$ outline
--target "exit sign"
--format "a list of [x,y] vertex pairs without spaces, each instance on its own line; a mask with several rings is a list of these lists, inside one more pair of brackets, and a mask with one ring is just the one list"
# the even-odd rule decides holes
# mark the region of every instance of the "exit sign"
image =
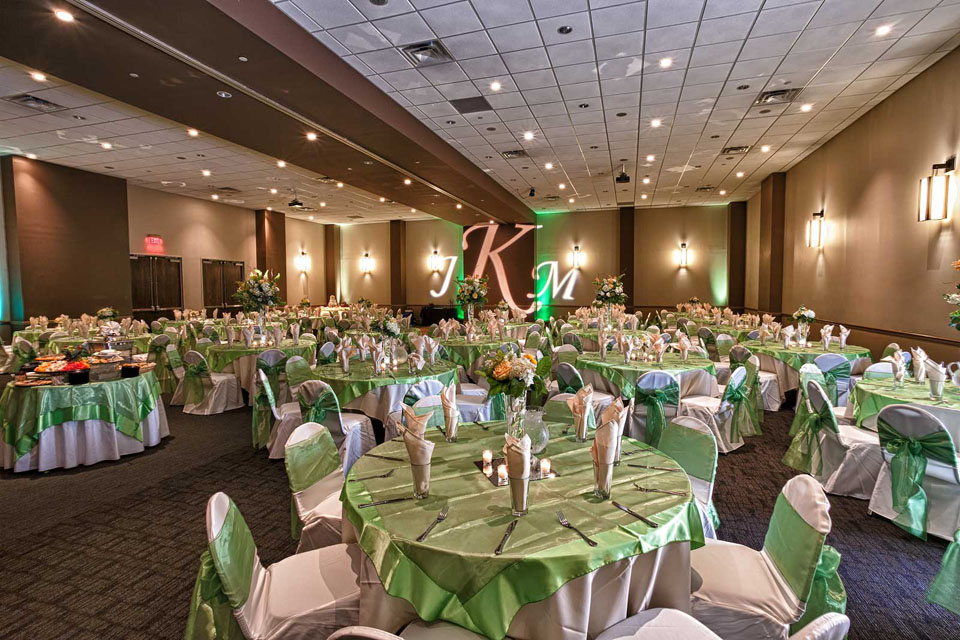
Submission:
[[144,241],[144,245],[145,253],[152,254],[164,254],[164,245],[162,236],[157,234],[146,234]]

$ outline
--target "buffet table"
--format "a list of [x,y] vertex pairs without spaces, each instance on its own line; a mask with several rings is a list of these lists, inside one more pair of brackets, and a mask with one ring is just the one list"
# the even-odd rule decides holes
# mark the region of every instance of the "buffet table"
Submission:
[[142,452],[144,448],[157,445],[169,432],[163,404],[160,398],[160,386],[154,373],[150,370],[137,377],[76,385],[53,385],[30,387],[18,387],[11,381],[0,396],[0,416],[3,438],[3,467],[18,472],[33,470],[45,471],[56,468],[70,468],[80,465],[90,465],[105,460],[117,460],[120,456]]
[[[494,552],[512,520],[509,489],[492,485],[475,464],[484,449],[499,450],[504,444],[505,423],[491,423],[486,431],[473,424],[462,424],[457,443],[446,443],[439,430],[428,430],[427,439],[437,443],[433,453],[430,495],[426,498],[360,509],[359,503],[413,495],[409,464],[366,455],[351,468],[341,496],[347,521],[366,555],[361,570],[360,624],[393,630],[418,617],[428,621],[446,620],[496,640],[507,635],[520,640],[572,640],[591,635],[644,608],[667,607],[689,611],[689,550],[703,545],[703,531],[686,474],[630,467],[626,462],[680,469],[672,459],[637,441],[624,438],[624,464],[615,468],[612,498],[660,525],[655,529],[593,495],[594,475],[589,443],[577,443],[573,435],[561,435],[567,425],[549,423],[551,438],[540,459],[549,458],[559,476],[530,482],[528,515],[521,517],[500,556]],[[390,440],[370,453],[409,460],[404,443]],[[415,541],[445,504],[450,512],[423,543]],[[557,510],[599,545],[590,547],[576,533],[558,525]],[[680,492],[684,495],[641,493],[632,487],[636,481],[645,487]],[[368,479],[394,468],[398,470],[387,478]]]

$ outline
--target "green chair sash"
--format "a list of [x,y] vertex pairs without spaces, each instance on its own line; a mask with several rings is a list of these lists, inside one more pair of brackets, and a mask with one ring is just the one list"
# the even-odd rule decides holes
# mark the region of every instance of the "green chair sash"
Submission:
[[954,541],[949,544],[944,554],[940,570],[931,583],[925,596],[929,602],[937,604],[955,613],[960,615],[960,528],[954,533]]
[[658,449],[676,461],[688,475],[704,481],[712,483],[715,479],[717,459],[718,455],[716,441],[712,434],[702,432],[670,421],[664,429],[660,438]]
[[270,365],[258,358],[256,366],[258,371],[263,371],[267,379],[267,385],[257,384],[257,392],[254,399],[254,405],[252,413],[252,442],[255,449],[265,448],[269,440],[272,424],[272,408],[277,406],[276,400],[280,392],[280,383],[279,378],[281,373],[285,372],[286,358],[281,359],[277,364]]
[[829,370],[823,371],[824,381],[824,388],[833,405],[837,405],[838,401],[838,380],[849,380],[851,372],[851,364],[849,360],[838,364]]
[[[787,451],[782,459],[783,464],[802,472],[817,476],[822,475],[822,454],[820,440],[820,430],[825,429],[838,433],[839,431],[835,415],[830,405],[825,403],[819,412],[805,408],[807,402],[803,402],[802,421],[798,424],[796,432]],[[801,416],[799,410],[797,416]]]
[[636,403],[645,405],[647,409],[646,414],[644,439],[647,443],[658,448],[662,433],[667,424],[664,408],[665,404],[679,406],[679,386],[675,381],[663,388],[646,390],[637,385],[635,393]]
[[148,360],[152,361],[156,363],[154,370],[161,387],[162,393],[173,393],[176,388],[176,378],[168,362],[166,345],[155,344],[151,342],[148,347]]
[[184,367],[184,380],[185,398],[186,404],[198,404],[202,403],[206,395],[206,386],[211,384],[210,372],[206,361],[202,360],[193,364],[186,364]]
[[838,568],[841,558],[840,553],[829,545],[824,544],[814,575],[804,614],[790,628],[791,635],[795,633],[822,615],[832,612],[844,614],[846,610],[847,594],[843,583],[838,573]]
[[[284,460],[291,493],[295,494],[306,489],[335,471],[341,462],[337,448],[328,430],[323,426],[316,434],[300,442],[286,447]],[[303,524],[300,519],[295,500],[291,495],[291,538],[299,539]]]
[[200,566],[191,598],[189,615],[184,640],[245,640],[242,630],[236,618],[209,550],[205,550],[201,556]]
[[762,393],[760,385],[759,370],[757,366],[748,360],[745,365],[747,372],[747,376],[744,383],[747,387],[748,391],[746,401],[751,419],[751,433],[745,435],[762,435],[762,430],[761,426],[763,419],[764,406]]
[[209,544],[209,551],[221,583],[223,593],[232,609],[241,609],[249,596],[254,567],[257,562],[257,552],[252,534],[239,511],[231,499],[230,506],[218,535]]
[[287,383],[291,388],[295,387],[309,380],[314,379],[313,372],[306,360],[296,359],[298,360],[288,360],[285,366]]
[[315,422],[321,425],[327,416],[327,413],[331,411],[340,414],[340,409],[339,402],[335,393],[331,390],[326,390],[318,396],[312,404],[308,404],[301,393],[299,396],[299,400],[303,422]]
[[807,602],[825,538],[826,537],[805,521],[781,492],[777,499],[764,541],[764,551],[784,578],[794,595],[802,602]]
[[947,431],[938,431],[919,438],[904,436],[882,418],[878,418],[877,425],[881,447],[893,455],[890,465],[892,497],[892,505],[897,514],[894,523],[915,536],[926,540],[928,508],[927,498],[923,485],[928,457],[952,466],[957,466],[957,456],[952,439]]
[[[759,425],[753,424],[754,417],[751,413],[747,402],[750,392],[745,379],[739,384],[727,383],[721,401],[729,403],[732,412],[730,441],[735,442],[741,440],[741,433],[751,434],[759,430]],[[725,420],[729,414],[725,412],[717,415]],[[746,428],[742,428],[743,421],[751,422]]]

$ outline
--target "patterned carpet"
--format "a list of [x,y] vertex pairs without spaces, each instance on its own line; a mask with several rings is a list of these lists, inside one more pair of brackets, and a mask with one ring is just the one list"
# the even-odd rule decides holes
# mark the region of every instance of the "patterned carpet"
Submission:
[[[158,639],[182,637],[189,598],[204,542],[203,509],[208,496],[224,489],[238,504],[253,531],[263,561],[268,565],[296,551],[288,535],[289,495],[283,466],[249,447],[250,412],[242,410],[215,417],[194,418],[168,408],[172,438],[147,454],[76,471],[0,476],[0,638],[40,640],[48,638],[105,639]],[[920,542],[882,519],[867,516],[864,501],[831,497],[834,530],[828,541],[843,554],[840,570],[849,593],[849,614],[854,622],[850,638],[944,639],[960,637],[960,618],[923,600],[923,591],[937,569],[946,544],[940,541]],[[760,548],[777,491],[793,473],[778,462],[787,446],[787,431],[792,413],[767,414],[764,436],[751,439],[746,447],[721,459],[716,494],[722,538]]]

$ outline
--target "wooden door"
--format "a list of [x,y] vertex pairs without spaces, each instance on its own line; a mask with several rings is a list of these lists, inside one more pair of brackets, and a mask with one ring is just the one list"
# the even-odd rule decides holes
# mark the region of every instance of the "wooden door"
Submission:
[[154,298],[154,290],[152,257],[136,255],[131,255],[130,260],[132,291],[132,311],[144,311],[153,310],[155,305]]
[[179,309],[183,308],[182,297],[182,262],[180,258],[157,256],[154,260],[154,274],[156,294],[156,305],[159,310],[168,310]]
[[223,262],[218,260],[211,260],[203,259],[202,264],[203,294],[204,306],[208,308],[215,308],[225,306],[224,299],[224,289]]
[[223,276],[224,306],[231,307],[238,306],[233,296],[237,289],[237,283],[245,279],[245,263],[241,261],[225,261],[222,263],[223,271]]

